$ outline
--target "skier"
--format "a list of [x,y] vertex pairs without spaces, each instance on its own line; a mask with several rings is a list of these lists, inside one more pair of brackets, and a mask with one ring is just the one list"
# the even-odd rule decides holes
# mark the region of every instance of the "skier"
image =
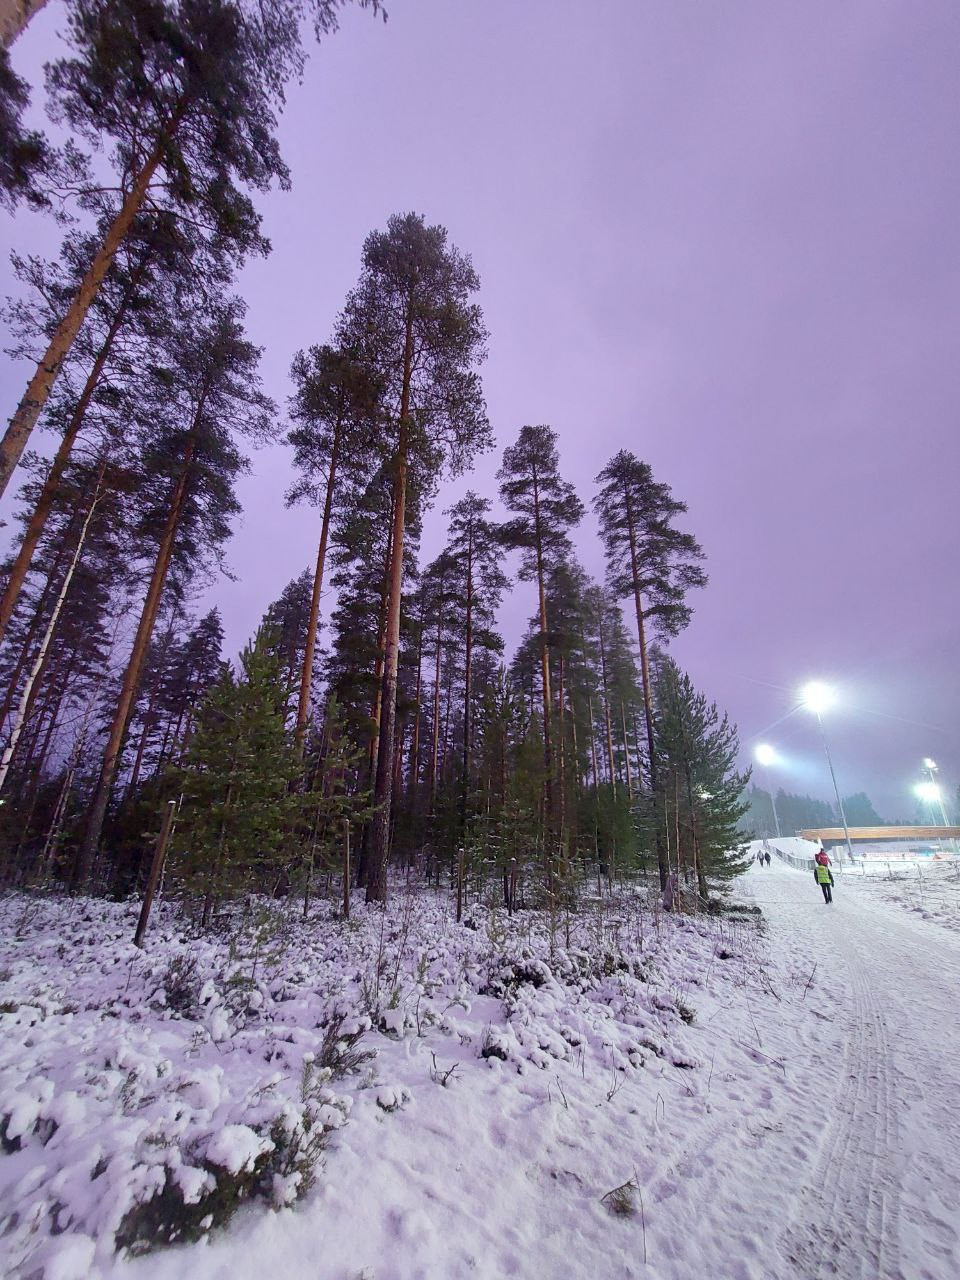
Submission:
[[771,861],[772,861],[770,853],[767,851],[764,855],[765,862],[767,867],[771,866]]
[[818,860],[815,863],[814,872],[815,880],[820,886],[822,890],[825,903],[829,904],[832,903],[832,888],[834,884],[832,873],[828,865],[825,865]]

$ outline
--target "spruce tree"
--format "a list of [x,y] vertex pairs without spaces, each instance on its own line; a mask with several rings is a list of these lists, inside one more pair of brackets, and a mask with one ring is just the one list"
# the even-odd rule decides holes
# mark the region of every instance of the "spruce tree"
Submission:
[[430,492],[444,463],[453,473],[463,468],[477,450],[489,446],[490,432],[476,367],[484,354],[485,331],[478,305],[472,299],[480,284],[469,259],[447,243],[447,232],[440,226],[427,226],[421,215],[411,214],[391,217],[386,231],[370,233],[364,245],[362,277],[346,303],[339,343],[356,350],[382,383],[384,420],[392,473],[392,520],[388,561],[381,707],[367,893],[367,900],[385,902],[394,770],[395,732],[408,483],[412,471],[419,472],[422,492]]
[[183,764],[173,779],[184,795],[173,849],[179,854],[178,873],[188,891],[203,895],[202,924],[208,927],[216,902],[241,893],[272,890],[280,870],[285,836],[293,819],[310,799],[293,786],[302,771],[295,735],[287,724],[286,700],[277,636],[263,626],[242,653],[237,675],[228,666],[206,695]]
[[750,776],[736,769],[739,741],[736,729],[724,714],[700,692],[671,659],[661,655],[656,673],[655,692],[658,717],[658,789],[653,798],[654,821],[662,826],[664,847],[671,850],[670,865],[682,894],[685,886],[694,886],[695,900],[707,904],[710,882],[721,888],[745,868],[738,826],[748,807],[742,795]]

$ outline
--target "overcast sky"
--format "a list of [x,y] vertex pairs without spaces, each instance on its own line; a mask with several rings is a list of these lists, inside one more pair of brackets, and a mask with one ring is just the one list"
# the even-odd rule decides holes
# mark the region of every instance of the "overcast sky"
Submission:
[[[429,557],[443,539],[443,510],[469,486],[491,494],[500,451],[524,423],[549,422],[559,433],[564,471],[589,503],[595,474],[617,448],[634,450],[689,506],[688,526],[704,545],[711,580],[673,654],[739,724],[746,755],[759,740],[771,741],[785,756],[779,784],[827,797],[831,788],[813,723],[795,708],[797,686],[814,675],[835,682],[840,701],[826,721],[843,792],[866,789],[886,817],[917,815],[910,789],[925,754],[936,756],[952,791],[960,774],[957,571],[957,418],[960,401],[960,161],[960,8],[954,0],[591,0],[390,0],[387,26],[358,12],[311,58],[304,84],[291,92],[281,134],[295,189],[261,201],[274,254],[246,269],[241,281],[269,392],[284,404],[290,358],[298,347],[326,339],[358,268],[363,237],[397,211],[420,210],[475,260],[491,341],[483,378],[498,446],[465,480],[443,487],[423,544]],[[313,561],[318,520],[312,511],[283,509],[290,454],[281,447],[259,453],[241,491],[246,510],[229,552],[238,579],[214,590],[234,651],[287,581]],[[35,83],[62,16],[55,1],[15,47],[15,65]],[[21,249],[55,249],[58,231],[42,218],[0,216],[0,237]],[[503,608],[503,632],[514,643],[535,603],[528,585],[519,586]],[[579,555],[596,574],[603,564],[592,514],[578,532]],[[27,374],[7,361],[2,368],[4,413],[12,412]],[[14,287],[4,262],[3,292]]]

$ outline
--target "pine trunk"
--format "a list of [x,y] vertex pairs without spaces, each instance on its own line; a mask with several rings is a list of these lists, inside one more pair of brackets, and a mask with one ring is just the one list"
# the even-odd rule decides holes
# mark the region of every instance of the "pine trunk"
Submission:
[[393,766],[403,573],[410,397],[413,362],[413,297],[408,298],[398,438],[394,475],[392,536],[381,708],[381,717],[372,827],[371,855],[366,892],[366,901],[387,902],[387,881],[386,872],[390,838]]
[[0,48],[7,50],[21,34],[31,20],[47,2],[47,0],[0,0]]
[[[648,775],[651,794],[655,795],[657,788],[657,772],[654,739],[654,725],[652,691],[650,677],[644,614],[642,602],[635,527],[632,509],[628,496],[626,502],[626,511],[629,536],[632,578],[638,633],[638,641],[641,663],[642,686],[648,750]],[[656,842],[659,878],[661,890],[666,889],[668,873],[667,859],[661,838],[658,834]]]
[[466,827],[470,769],[472,725],[471,716],[472,685],[473,609],[473,527],[472,522],[468,537],[467,560],[467,583],[464,693],[462,779],[460,801],[460,823],[461,839],[463,839]]
[[[197,438],[192,433],[188,441],[180,473],[174,486],[157,556],[114,715],[76,866],[75,885],[80,888],[88,880],[101,834],[111,791],[132,705],[138,689],[143,663],[152,633],[169,567]],[[195,419],[194,432],[200,413],[199,409]]]
[[632,802],[633,798],[633,788],[629,744],[627,730],[627,725],[624,700],[621,698],[621,727],[625,765],[626,775],[626,783],[628,795],[628,799]]
[[552,831],[554,823],[554,795],[551,711],[552,706],[549,661],[547,614],[545,592],[545,572],[537,474],[534,466],[533,480],[534,490],[534,518],[538,587],[539,620],[541,636],[541,657],[545,782],[545,808],[548,833]]
[[13,564],[0,600],[0,640],[2,640],[21,591],[34,554],[57,495],[62,477],[91,400],[97,387],[114,341],[122,325],[130,298],[142,275],[145,264],[144,260],[120,303],[103,343],[95,359],[45,480],[25,531],[22,543]]
[[127,235],[143,203],[150,183],[159,164],[166,146],[178,127],[185,106],[182,102],[135,179],[63,318],[58,325],[17,409],[11,419],[0,445],[0,497],[4,493],[74,341],[121,244]]
[[4,783],[32,701],[35,684],[46,659],[48,649],[57,625],[65,598],[81,555],[89,527],[99,500],[104,468],[101,466],[93,496],[80,532],[75,550],[47,625],[45,633],[29,675],[22,691],[10,738],[0,760],[0,790]]
[[325,561],[338,459],[341,425],[338,419],[333,434],[319,544],[313,586],[300,687],[296,727],[297,745],[302,756],[309,713],[313,669],[319,620],[319,612],[324,573]]

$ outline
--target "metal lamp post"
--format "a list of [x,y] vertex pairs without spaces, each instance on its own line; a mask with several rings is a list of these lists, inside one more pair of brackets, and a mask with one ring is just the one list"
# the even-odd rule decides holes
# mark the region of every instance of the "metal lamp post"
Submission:
[[777,837],[782,839],[782,832],[775,801],[774,789],[770,777],[770,768],[778,759],[776,751],[767,744],[758,744],[754,752],[756,760],[764,769],[770,792],[771,802]]
[[822,712],[834,703],[835,697],[831,688],[819,682],[810,682],[802,691],[802,703],[816,716],[834,790],[845,838],[849,861],[853,863],[852,845],[838,785],[822,718]]

